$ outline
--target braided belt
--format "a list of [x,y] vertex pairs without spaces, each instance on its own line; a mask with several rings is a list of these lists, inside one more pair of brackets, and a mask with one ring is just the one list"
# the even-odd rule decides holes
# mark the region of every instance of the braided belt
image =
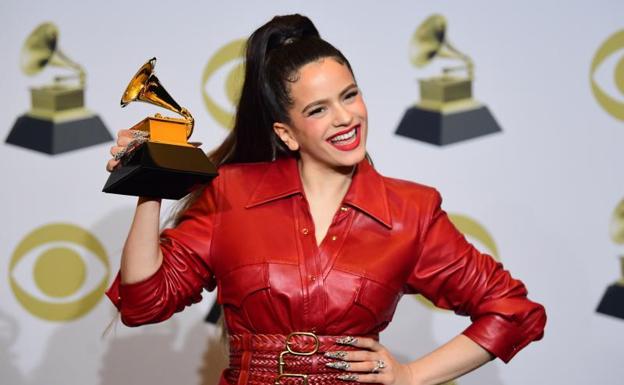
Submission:
[[[325,336],[317,335],[311,332],[294,332],[287,335],[281,334],[237,334],[229,336],[230,356],[230,366],[224,372],[224,377],[230,384],[245,385],[318,385],[345,384],[335,377],[341,374],[345,371],[328,367],[324,364],[334,360],[324,357],[323,352],[341,350],[355,350],[359,348],[348,345],[342,345],[335,342],[340,336]],[[378,334],[365,336],[371,338],[378,339]]]

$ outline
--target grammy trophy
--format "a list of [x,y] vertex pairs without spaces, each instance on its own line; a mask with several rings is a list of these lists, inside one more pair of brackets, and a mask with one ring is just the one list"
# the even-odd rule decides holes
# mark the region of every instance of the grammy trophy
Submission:
[[134,101],[140,101],[156,105],[180,114],[182,118],[165,117],[158,114],[144,119],[130,129],[142,131],[148,140],[137,148],[125,154],[121,159],[121,164],[110,175],[102,191],[109,193],[170,199],[180,199],[198,186],[211,180],[217,173],[216,168],[201,149],[187,141],[193,132],[194,120],[189,111],[177,103],[163,87],[154,73],[156,58],[152,58],[141,67],[129,83],[121,99],[121,106],[124,107]]

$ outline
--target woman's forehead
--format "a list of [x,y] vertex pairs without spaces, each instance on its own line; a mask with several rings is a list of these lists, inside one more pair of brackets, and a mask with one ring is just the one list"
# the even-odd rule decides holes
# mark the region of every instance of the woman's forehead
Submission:
[[324,58],[307,64],[301,67],[298,72],[297,80],[290,85],[291,91],[291,96],[295,102],[304,102],[313,99],[322,99],[337,96],[348,86],[354,82],[353,77],[348,67],[332,58]]

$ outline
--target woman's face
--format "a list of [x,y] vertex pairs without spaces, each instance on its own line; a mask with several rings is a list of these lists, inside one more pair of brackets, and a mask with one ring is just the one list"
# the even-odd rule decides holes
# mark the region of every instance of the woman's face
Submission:
[[297,81],[290,84],[290,94],[293,104],[289,110],[290,123],[274,123],[274,130],[292,151],[299,151],[301,159],[306,165],[310,164],[337,169],[355,165],[364,158],[367,132],[367,110],[361,94],[348,67],[331,58],[327,58],[309,63],[299,69]]

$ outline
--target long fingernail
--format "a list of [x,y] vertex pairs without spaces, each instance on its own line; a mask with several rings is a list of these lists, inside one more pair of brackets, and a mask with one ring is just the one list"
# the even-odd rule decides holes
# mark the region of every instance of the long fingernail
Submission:
[[348,352],[342,351],[329,351],[324,353],[324,357],[330,358],[343,359],[346,357],[347,353]]
[[125,149],[127,148],[123,148],[115,154],[113,158],[116,160],[120,160],[125,154],[127,150]]
[[148,138],[141,137],[139,138],[134,139],[127,144],[127,149],[132,150],[133,150],[140,145],[148,141]]
[[357,381],[358,377],[357,375],[353,374],[342,374],[335,377],[341,380],[348,381]]
[[344,336],[346,337],[341,337],[337,339],[336,338],[336,343],[340,344],[349,345],[353,345],[357,343],[357,338],[352,336]]
[[145,131],[139,130],[130,130],[131,135],[135,138],[146,137],[150,136],[149,135],[149,133]]
[[325,365],[336,369],[347,370],[351,367],[350,366],[349,362],[345,361],[334,361],[332,362],[327,362]]

